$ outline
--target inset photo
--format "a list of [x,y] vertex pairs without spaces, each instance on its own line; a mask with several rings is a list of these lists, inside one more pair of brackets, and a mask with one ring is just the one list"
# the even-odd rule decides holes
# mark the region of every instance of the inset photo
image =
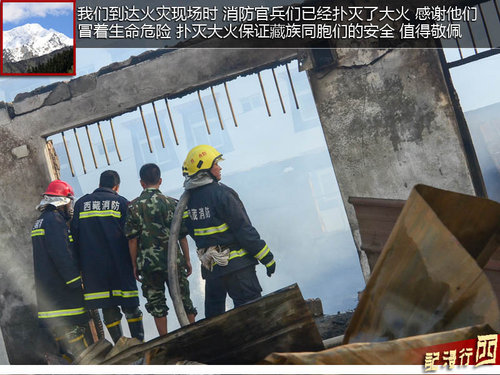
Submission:
[[74,13],[74,1],[52,1],[48,2],[36,1],[19,2],[15,1],[2,1],[2,54],[1,75],[75,75]]

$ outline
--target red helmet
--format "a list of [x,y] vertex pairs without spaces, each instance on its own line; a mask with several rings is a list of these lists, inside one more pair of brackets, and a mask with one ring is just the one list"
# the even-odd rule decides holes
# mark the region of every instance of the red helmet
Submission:
[[74,197],[74,191],[72,187],[66,182],[61,180],[55,180],[48,184],[47,190],[44,193],[44,195],[58,196],[69,197]]

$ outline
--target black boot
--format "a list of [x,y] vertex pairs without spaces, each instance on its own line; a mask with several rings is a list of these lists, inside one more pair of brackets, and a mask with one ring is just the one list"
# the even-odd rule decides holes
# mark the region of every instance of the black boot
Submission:
[[114,306],[107,308],[103,308],[103,314],[104,322],[113,341],[116,344],[119,339],[123,336],[123,334],[120,322],[122,317],[122,315],[118,306]]
[[129,328],[132,338],[136,338],[142,342],[144,339],[144,330],[142,318],[142,314],[141,310],[137,307],[133,308],[124,308],[123,310],[128,323]]
[[88,344],[85,338],[85,327],[78,326],[65,333],[63,341],[63,345],[67,352],[69,352],[74,359],[88,347]]
[[122,329],[120,321],[119,321],[114,322],[109,324],[105,324],[111,337],[115,345],[118,341],[123,335]]
[[132,337],[137,338],[140,342],[144,341],[144,329],[142,319],[140,316],[139,320],[131,322],[132,321],[128,321],[128,323],[130,331]]

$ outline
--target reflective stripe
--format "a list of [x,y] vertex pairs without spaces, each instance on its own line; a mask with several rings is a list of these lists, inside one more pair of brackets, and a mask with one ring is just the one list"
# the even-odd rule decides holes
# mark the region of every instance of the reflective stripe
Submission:
[[127,319],[127,322],[131,323],[134,322],[142,321],[142,316],[141,316],[137,318],[133,318]]
[[37,236],[41,236],[45,235],[45,230],[43,229],[38,229],[36,230],[32,230],[31,233],[31,237]]
[[84,335],[83,334],[78,337],[68,341],[70,342],[68,343],[73,343],[78,341],[84,339]]
[[110,210],[105,210],[99,211],[95,210],[93,211],[84,211],[79,213],[79,217],[80,219],[92,217],[112,217],[121,218],[121,213],[120,211]]
[[138,290],[132,291],[113,290],[112,293],[113,296],[116,297],[129,298],[134,297],[138,297]]
[[109,291],[105,291],[107,292],[86,293],[84,295],[84,299],[87,300],[101,299],[110,297],[110,295]]
[[82,278],[80,277],[82,276],[79,276],[71,280],[66,282],[66,284],[70,284]]
[[233,258],[241,257],[247,254],[247,252],[243,249],[239,249],[241,250],[234,250],[230,252],[228,260],[235,259]]
[[254,257],[258,259],[259,260],[261,260],[268,254],[270,250],[267,244],[258,252]]
[[72,235],[68,235],[70,236],[67,238],[69,238],[69,242],[74,242],[73,236]]
[[120,320],[114,322],[113,323],[107,324],[106,325],[107,328],[110,328],[116,326],[120,324]]
[[215,227],[202,228],[194,229],[194,235],[197,236],[211,235],[217,233],[221,233],[226,231],[230,228],[229,227],[226,223],[224,223],[219,226]]
[[267,264],[266,263],[266,267],[268,267],[272,266],[275,262],[274,258],[272,261]]
[[42,312],[38,312],[38,318],[42,319],[51,318],[55,318],[59,317],[70,316],[79,315],[85,313],[85,309],[83,307],[79,308],[62,310],[50,311]]
[[123,291],[122,296],[124,298],[138,297],[138,295],[139,295],[137,290],[135,291]]
[[[105,291],[107,292],[85,293],[84,295],[84,299],[87,300],[93,300],[97,299],[110,298],[111,294],[109,291]],[[134,297],[138,297],[138,290],[132,291],[113,290],[112,292],[112,296],[115,297],[129,298]]]
[[189,217],[188,212],[189,211],[184,211],[183,213],[183,217],[181,218],[185,219]]

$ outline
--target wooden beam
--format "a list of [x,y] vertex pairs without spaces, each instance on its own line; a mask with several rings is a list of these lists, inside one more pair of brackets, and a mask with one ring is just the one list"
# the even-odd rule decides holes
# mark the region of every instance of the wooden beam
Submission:
[[129,364],[148,353],[149,364],[173,364],[179,361],[193,361],[206,364],[256,364],[272,352],[289,352],[316,351],[324,349],[323,343],[312,316],[303,298],[298,285],[294,284],[266,296],[256,301],[229,311],[224,314],[197,322],[179,329],[167,335],[128,349],[105,361],[101,364]]

